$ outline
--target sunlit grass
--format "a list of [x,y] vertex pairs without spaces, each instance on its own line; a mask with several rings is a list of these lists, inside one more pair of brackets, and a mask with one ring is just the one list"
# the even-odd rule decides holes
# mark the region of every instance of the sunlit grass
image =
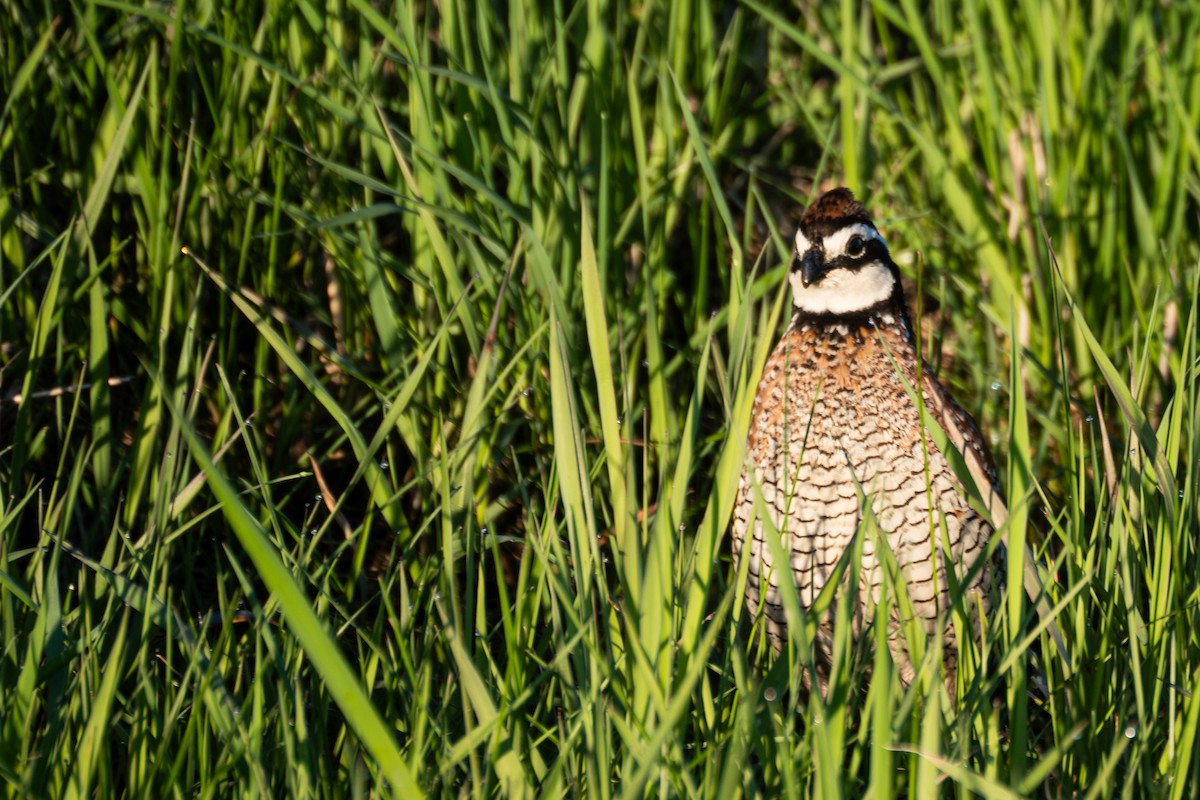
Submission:
[[[107,0],[63,12],[0,1],[0,686],[0,772],[11,795],[734,796],[1189,796],[1200,780],[1197,510],[1197,309],[1200,218],[1200,12],[1185,3],[1111,6],[902,3],[620,2],[232,7],[133,6]],[[726,540],[757,376],[789,313],[784,276],[795,212],[828,183],[848,183],[874,211],[904,272],[925,290],[922,353],[990,437],[1013,512],[1005,532],[1037,553],[1065,659],[1017,584],[950,698],[935,668],[936,640],[914,687],[901,688],[884,649],[841,636],[829,698],[803,695],[804,626],[776,659],[744,603]],[[1026,697],[1028,670],[1045,675],[1049,698]]]

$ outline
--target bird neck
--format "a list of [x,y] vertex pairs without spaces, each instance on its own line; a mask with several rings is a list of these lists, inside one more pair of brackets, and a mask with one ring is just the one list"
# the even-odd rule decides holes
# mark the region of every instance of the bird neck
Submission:
[[859,336],[872,330],[895,333],[911,343],[913,330],[906,304],[901,293],[897,291],[884,301],[858,311],[840,313],[814,312],[794,306],[791,328],[803,332],[818,332],[830,335]]

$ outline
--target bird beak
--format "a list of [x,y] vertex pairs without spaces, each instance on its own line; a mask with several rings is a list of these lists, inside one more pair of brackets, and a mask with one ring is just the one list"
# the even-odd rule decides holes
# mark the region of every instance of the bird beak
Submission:
[[806,252],[801,260],[800,267],[801,275],[803,284],[806,288],[821,278],[826,270],[824,255],[819,249],[811,248]]

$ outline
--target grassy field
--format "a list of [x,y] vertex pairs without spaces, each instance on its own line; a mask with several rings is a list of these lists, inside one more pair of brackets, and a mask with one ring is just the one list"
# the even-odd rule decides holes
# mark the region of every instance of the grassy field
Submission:
[[[819,797],[1193,797],[1200,783],[1197,305],[1200,253],[1200,7],[1188,2],[1120,3],[867,0],[815,3],[608,0],[273,3],[0,2],[0,775],[7,795],[60,797],[301,796]],[[829,701],[797,693],[803,626],[777,660],[744,607],[726,536],[757,373],[789,315],[784,277],[795,216],[823,186],[849,184],[874,211],[903,270],[923,291],[923,353],[991,437],[1012,512],[1006,536],[1038,552],[1066,658],[1015,588],[981,647],[991,666],[962,672],[953,705],[932,668],[905,690],[881,651],[844,639]],[[1050,696],[1025,693],[1034,641]]]

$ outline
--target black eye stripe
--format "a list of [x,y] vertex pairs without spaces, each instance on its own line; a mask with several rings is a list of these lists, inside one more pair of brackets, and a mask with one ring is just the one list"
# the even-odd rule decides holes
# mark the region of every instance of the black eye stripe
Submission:
[[887,261],[889,257],[885,243],[877,239],[864,239],[863,250],[857,255],[850,255],[848,244],[846,254],[831,259],[827,262],[830,269],[842,268],[856,270],[870,263],[877,261]]
[[[856,255],[851,255],[852,249],[849,242],[845,243],[845,253],[827,259],[825,263],[828,270],[841,268],[845,269],[856,270],[874,261],[889,261],[889,252],[885,242],[877,238],[857,235],[850,240],[861,239],[862,250]],[[802,254],[793,248],[789,265],[789,272],[795,272],[800,269]],[[818,250],[827,256],[823,242],[818,241],[808,248]]]

